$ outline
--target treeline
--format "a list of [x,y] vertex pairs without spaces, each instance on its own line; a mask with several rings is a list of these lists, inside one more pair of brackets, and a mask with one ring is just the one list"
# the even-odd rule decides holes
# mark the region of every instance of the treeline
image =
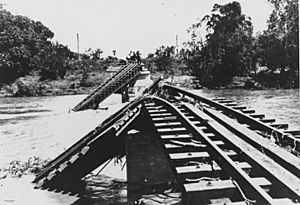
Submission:
[[55,79],[58,77],[63,77],[67,69],[66,59],[74,58],[74,54],[65,46],[58,43],[51,42],[51,40],[54,36],[54,33],[48,28],[38,21],[34,21],[26,17],[18,15],[14,15],[4,9],[0,9],[0,77],[0,85],[7,84],[14,82],[17,78],[34,73],[34,72],[41,76],[41,79]]
[[[80,54],[80,60],[78,60],[78,54],[73,52],[66,46],[52,41],[54,34],[50,29],[38,21],[34,21],[24,16],[11,14],[10,12],[4,9],[0,3],[0,88],[4,85],[13,83],[19,78],[25,76],[38,76],[40,81],[49,80],[63,79],[66,75],[68,71],[75,70],[81,70],[84,79],[87,70],[96,70],[101,71],[105,70],[108,65],[116,60],[111,55],[104,59],[101,55],[104,52],[100,49],[89,49],[84,53]],[[102,63],[96,63],[100,61]]]
[[[298,13],[298,0],[267,0],[274,9],[268,20],[268,28],[262,32],[254,35],[251,19],[243,14],[239,2],[234,2],[223,5],[215,4],[212,9],[211,14],[205,16],[198,22],[192,25],[188,30],[191,36],[190,40],[184,43],[184,48],[179,50],[173,46],[162,46],[142,60],[151,71],[167,75],[191,75],[196,76],[202,85],[210,88],[223,87],[231,83],[234,77],[250,77],[264,87],[273,87],[292,88],[299,87],[299,36]],[[70,51],[68,47],[61,44],[52,42],[54,35],[52,31],[40,22],[32,20],[26,17],[12,14],[0,5],[0,87],[14,82],[22,76],[37,76],[39,81],[62,79],[68,79],[75,81],[79,79],[79,83],[69,83],[71,88],[76,85],[85,86],[94,86],[88,78],[93,77],[98,73],[90,73],[91,70],[103,71],[111,64],[122,60],[110,56],[103,58],[101,49],[88,49],[85,53],[81,53],[79,61],[77,53]],[[199,29],[206,28],[207,34],[203,40],[199,35]],[[99,81],[104,77],[98,76]]]
[[[203,16],[202,20],[192,25],[188,30],[191,35],[190,41],[185,43],[185,48],[178,51],[175,47],[160,47],[154,54],[149,54],[146,63],[150,66],[152,70],[173,74],[171,73],[183,74],[189,72],[200,80],[201,84],[208,87],[222,87],[228,85],[235,76],[243,77],[250,76],[264,87],[277,87],[292,88],[299,87],[299,43],[298,4],[298,0],[268,0],[274,9],[268,20],[268,29],[254,36],[252,23],[250,17],[246,17],[242,12],[241,6],[238,2],[234,2],[223,5],[215,4],[210,15]],[[204,27],[207,32],[204,41],[199,35],[199,29]]]

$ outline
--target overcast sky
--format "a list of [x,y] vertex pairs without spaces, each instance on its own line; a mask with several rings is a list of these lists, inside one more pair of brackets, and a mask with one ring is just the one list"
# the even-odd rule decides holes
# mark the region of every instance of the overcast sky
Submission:
[[[188,39],[187,29],[200,18],[209,13],[215,3],[224,4],[233,1],[223,0],[214,1],[212,0],[0,0],[2,3],[6,4],[5,8],[13,13],[27,16],[33,20],[40,21],[46,26],[50,28],[55,34],[54,40],[68,46],[71,50],[76,51],[76,33],[79,33],[80,39],[80,53],[89,48],[95,49],[98,48],[104,50],[104,56],[108,55],[112,55],[112,50],[117,50],[117,56],[122,58],[126,56],[130,50],[139,50],[145,58],[148,53],[152,53],[157,48],[163,45],[175,45],[176,34],[178,35],[179,45]],[[266,29],[266,22],[270,14],[272,9],[266,0],[240,0],[242,8],[242,12],[251,18],[254,26],[254,32],[261,31]]]

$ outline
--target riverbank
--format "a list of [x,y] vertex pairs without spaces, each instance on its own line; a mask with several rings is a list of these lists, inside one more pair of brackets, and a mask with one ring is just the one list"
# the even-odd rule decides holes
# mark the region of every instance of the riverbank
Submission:
[[[105,79],[106,75],[103,73],[99,73],[90,73],[84,84],[73,75],[64,79],[54,80],[40,81],[38,76],[28,76],[20,78],[12,84],[3,86],[0,90],[0,97],[15,97],[48,96],[78,95],[83,94],[87,94],[98,87]],[[227,85],[213,88],[208,88],[201,86],[197,80],[193,76],[186,75],[182,76],[170,76],[164,79],[164,82],[176,86],[185,87],[190,89],[195,88],[200,88],[217,90],[228,89],[237,89],[256,90],[271,89],[273,88],[280,89],[280,86],[274,87],[268,87],[263,85],[256,81],[251,77],[234,77],[231,83]],[[157,73],[152,78],[157,78],[161,74]]]
[[5,85],[0,88],[0,97],[20,97],[43,96],[52,96],[71,95],[86,94],[95,88],[103,82],[105,78],[105,73],[101,72],[90,72],[85,75],[89,75],[83,80],[81,74],[70,74],[63,79],[53,80],[45,80],[41,81],[39,76],[34,75],[32,76],[28,76],[22,77],[18,79],[13,83],[9,85]]

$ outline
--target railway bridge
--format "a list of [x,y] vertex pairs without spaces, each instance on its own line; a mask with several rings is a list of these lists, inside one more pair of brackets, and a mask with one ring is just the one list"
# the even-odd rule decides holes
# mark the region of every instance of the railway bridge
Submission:
[[[126,156],[127,162],[127,178],[128,204],[275,204],[295,204],[300,203],[300,131],[290,130],[287,124],[277,123],[275,119],[266,118],[263,113],[258,113],[229,99],[220,98],[208,99],[179,88],[161,83],[159,78],[138,97],[116,112],[64,152],[51,161],[36,177],[34,181],[36,187],[52,190],[68,190],[72,192],[75,182],[81,181],[85,176],[98,167],[108,162],[115,157]],[[106,84],[99,88],[76,106],[73,111],[79,111],[93,107],[110,87]],[[136,66],[132,65],[116,79],[121,79],[133,75]],[[121,80],[118,86],[124,86],[129,81]],[[117,83],[112,78],[111,83]]]

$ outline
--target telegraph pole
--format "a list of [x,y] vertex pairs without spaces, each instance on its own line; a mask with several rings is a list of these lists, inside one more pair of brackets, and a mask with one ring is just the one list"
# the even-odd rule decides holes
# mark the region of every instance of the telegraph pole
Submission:
[[79,46],[79,33],[77,33],[77,50],[78,56],[78,60],[80,60]]
[[115,65],[116,56],[115,58],[116,54],[116,50],[112,50],[113,54],[113,62]]
[[178,35],[176,35],[176,55],[178,58]]

